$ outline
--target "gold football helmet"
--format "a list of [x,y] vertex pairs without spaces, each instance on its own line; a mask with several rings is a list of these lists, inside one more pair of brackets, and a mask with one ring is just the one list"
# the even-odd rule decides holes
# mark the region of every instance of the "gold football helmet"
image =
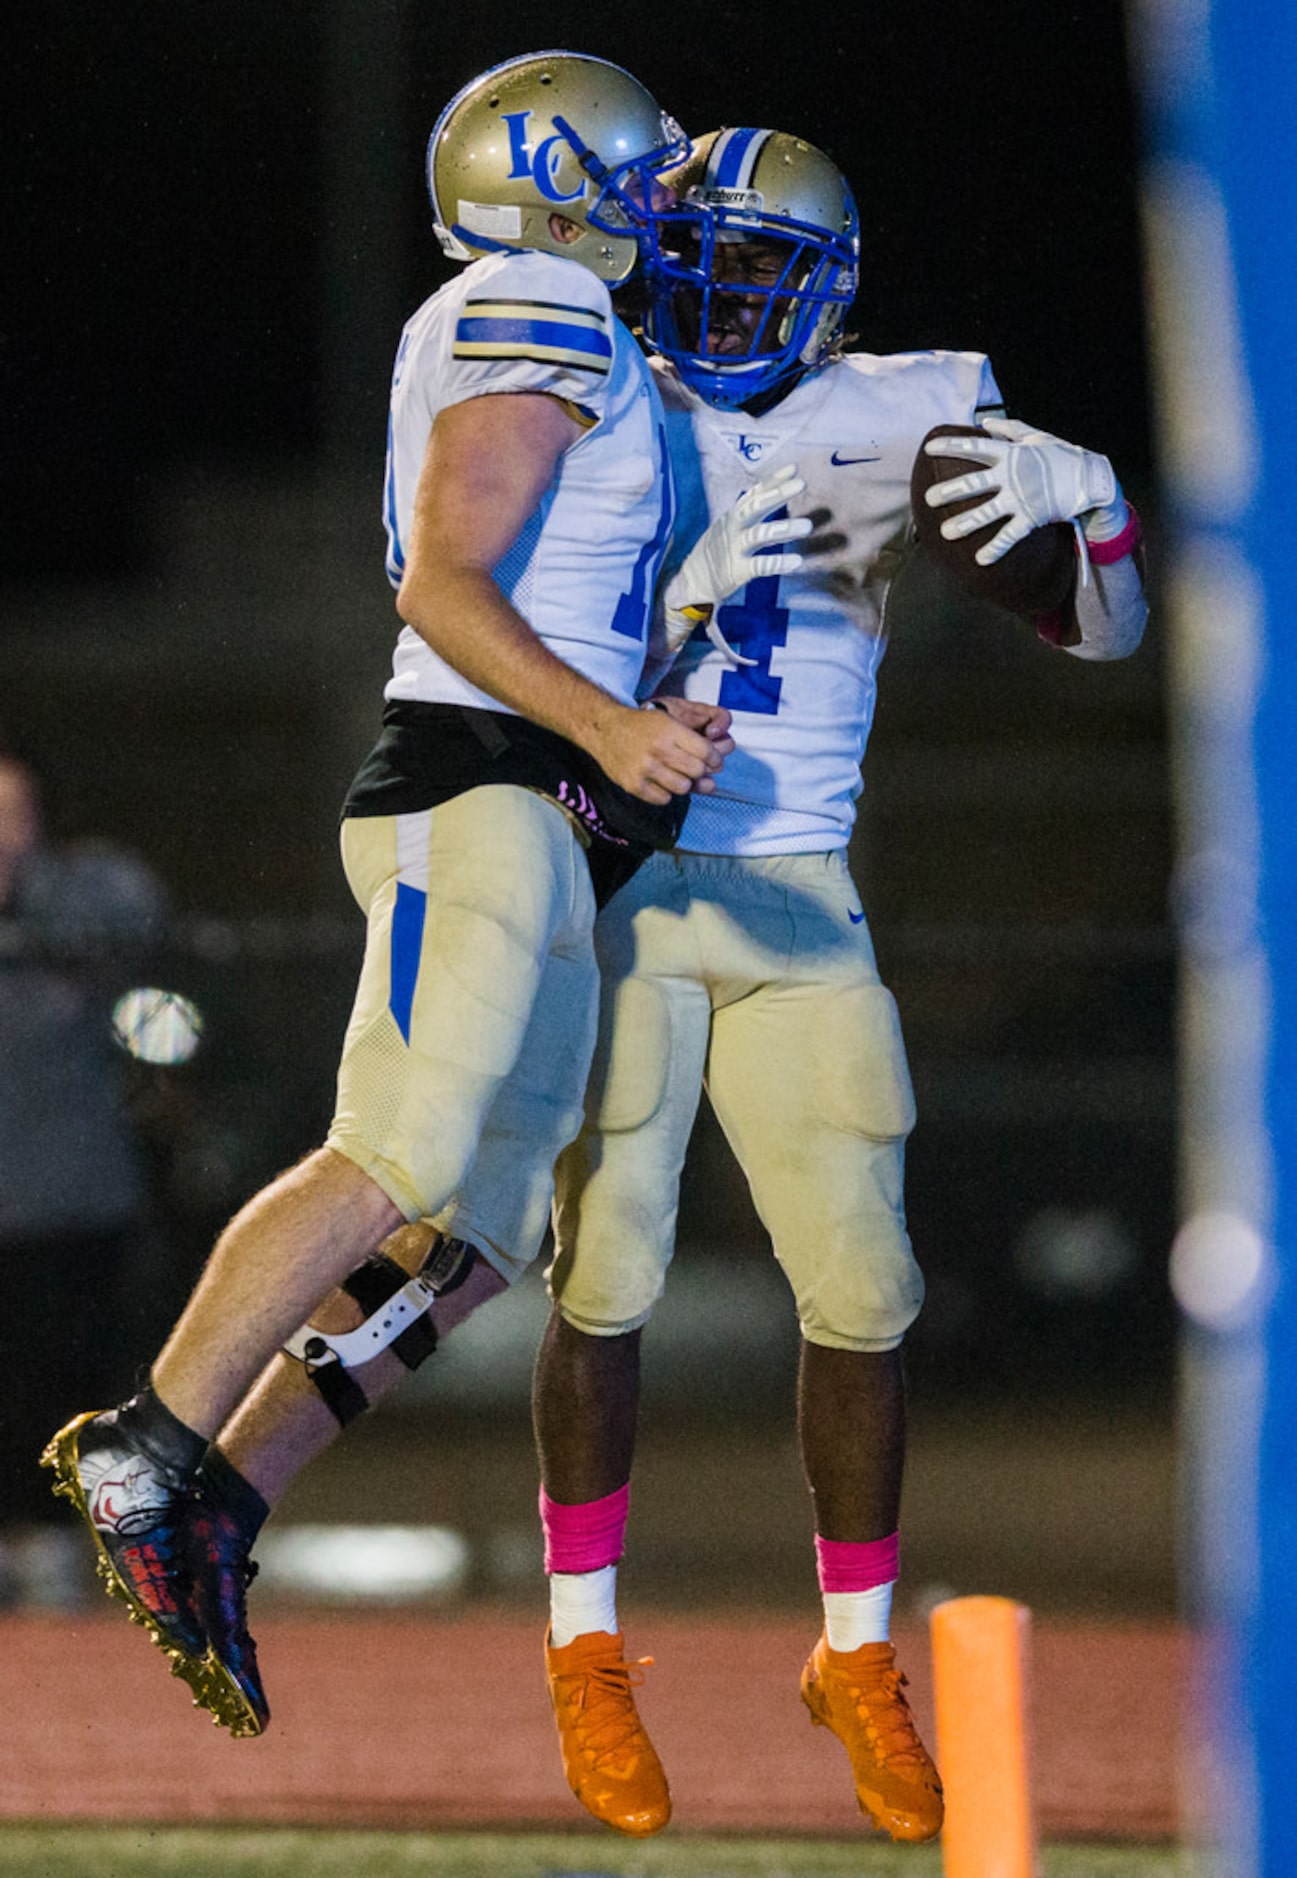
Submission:
[[[609,283],[624,281],[636,264],[639,240],[662,197],[657,172],[682,162],[691,147],[681,129],[627,71],[602,59],[564,50],[515,57],[473,80],[444,108],[428,142],[427,173],[436,234],[446,254],[463,261],[503,250],[538,249],[575,259]],[[583,230],[572,242],[562,242],[550,229],[555,211]]]

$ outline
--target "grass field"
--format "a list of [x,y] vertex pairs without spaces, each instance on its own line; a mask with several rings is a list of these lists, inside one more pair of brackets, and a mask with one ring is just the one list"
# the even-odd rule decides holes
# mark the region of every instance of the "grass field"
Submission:
[[[937,1846],[912,1848],[862,1842],[677,1838],[642,1845],[602,1835],[303,1831],[0,1826],[0,1873],[5,1878],[210,1878],[404,1878],[416,1873],[425,1878],[848,1878],[941,1878],[941,1854]],[[1207,1878],[1207,1864],[1177,1848],[1068,1844],[1043,1849],[1040,1878]]]

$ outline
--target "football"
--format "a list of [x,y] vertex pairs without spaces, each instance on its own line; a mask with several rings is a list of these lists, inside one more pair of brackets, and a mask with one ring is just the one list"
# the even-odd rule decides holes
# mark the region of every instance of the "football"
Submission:
[[984,566],[975,561],[976,551],[992,538],[1001,523],[993,523],[953,542],[941,534],[941,521],[985,499],[977,496],[934,509],[925,501],[925,491],[934,483],[962,475],[980,467],[965,457],[929,455],[924,447],[930,437],[987,435],[976,426],[938,425],[928,432],[916,455],[911,476],[911,502],[917,538],[923,551],[971,597],[991,603],[1028,620],[1060,611],[1071,595],[1076,569],[1076,556],[1072,526],[1061,522],[1038,528],[994,563]]

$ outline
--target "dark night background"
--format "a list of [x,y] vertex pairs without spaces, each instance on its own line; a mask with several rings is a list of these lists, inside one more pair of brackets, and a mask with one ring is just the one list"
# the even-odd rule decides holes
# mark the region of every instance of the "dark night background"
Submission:
[[358,318],[344,369],[372,426],[350,441],[370,457],[381,445],[392,326],[441,278],[421,181],[424,139],[442,102],[473,73],[533,41],[572,44],[629,66],[690,130],[737,122],[776,123],[824,146],[854,181],[865,227],[860,342],[877,351],[951,344],[989,351],[1016,410],[1106,448],[1137,487],[1148,474],[1132,131],[1122,10],[1110,2],[1077,7],[964,1],[820,13],[807,33],[783,33],[755,9],[720,5],[695,15],[686,34],[643,13],[608,18],[565,6],[535,15],[496,3],[457,9],[236,1],[177,11],[125,0],[110,10],[52,4],[9,67],[10,204],[4,356],[7,413],[3,508],[9,572],[40,577],[134,571],[151,553],[146,488],[160,470],[214,457],[286,468],[318,456],[330,441],[329,409],[338,396],[325,326],[342,299],[363,317],[383,295],[387,321]]
[[[378,515],[388,372],[401,321],[444,276],[423,193],[423,143],[441,104],[475,72],[516,52],[567,44],[627,65],[690,130],[763,122],[803,134],[840,161],[861,202],[865,256],[854,328],[869,351],[950,346],[988,351],[1014,412],[1110,455],[1149,525],[1156,600],[1158,518],[1146,380],[1137,200],[1139,141],[1122,7],[1009,0],[783,12],[724,5],[678,13],[586,10],[237,0],[174,9],[121,0],[112,9],[51,3],[7,47],[8,206],[2,346],[0,729],[37,755],[63,832],[105,836],[142,852],[169,882],[186,925],[174,976],[206,1002],[210,1039],[192,1071],[169,1078],[161,1101],[193,1121],[168,1174],[186,1245],[319,1134],[360,936],[334,855],[335,804],[373,729],[393,631]],[[1173,1224],[1172,959],[1165,904],[1170,851],[1159,626],[1125,666],[1099,669],[1054,656],[1001,616],[971,614],[918,582],[896,612],[855,848],[883,968],[901,1001],[921,1108],[910,1163],[910,1213],[931,1296],[913,1341],[915,1389],[1146,1387],[1164,1401],[1173,1343],[1164,1267]],[[681,1241],[735,1248],[757,1232],[711,1123],[703,1119]]]

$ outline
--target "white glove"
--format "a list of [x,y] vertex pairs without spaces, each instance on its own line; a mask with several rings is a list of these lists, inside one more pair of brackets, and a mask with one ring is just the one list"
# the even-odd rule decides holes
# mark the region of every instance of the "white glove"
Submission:
[[986,493],[990,499],[941,522],[941,534],[948,540],[958,540],[996,520],[1005,522],[993,538],[976,551],[975,559],[980,566],[993,564],[1034,530],[1051,522],[1075,520],[1092,510],[1105,510],[1122,500],[1109,459],[1035,429],[1020,420],[988,418],[982,423],[990,438],[943,436],[924,445],[928,455],[963,456],[989,467],[932,484],[924,495],[929,506],[936,507]]
[[796,552],[761,552],[809,534],[815,525],[809,517],[786,517],[776,520],[761,520],[802,493],[806,486],[793,465],[786,465],[745,493],[732,507],[714,519],[661,592],[650,641],[650,657],[671,659],[700,623],[713,643],[738,664],[753,664],[727,645],[714,618],[715,609],[752,579],[794,572],[802,566],[804,557]]

